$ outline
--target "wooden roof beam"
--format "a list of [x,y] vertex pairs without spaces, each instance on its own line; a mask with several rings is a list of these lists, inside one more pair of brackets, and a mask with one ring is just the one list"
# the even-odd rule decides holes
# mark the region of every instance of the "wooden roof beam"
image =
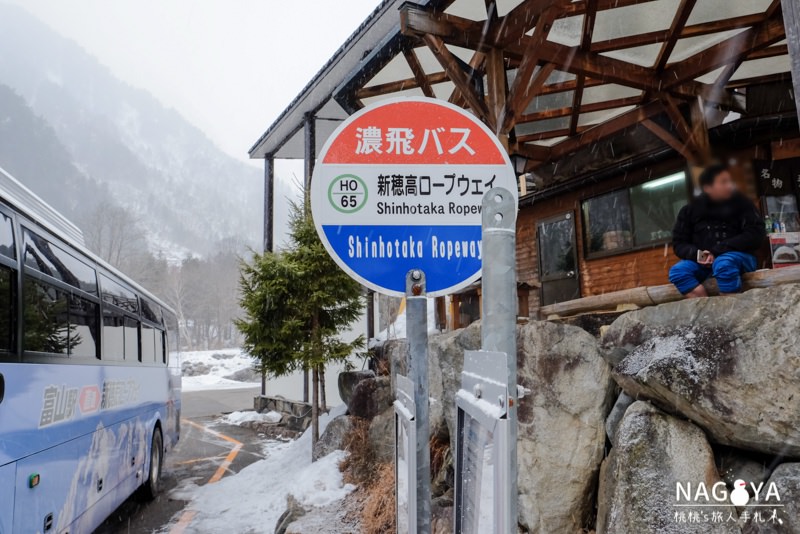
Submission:
[[431,85],[421,64],[413,48],[407,48],[403,50],[403,54],[414,76],[414,79],[417,85],[426,97],[434,97],[435,95]]
[[680,140],[661,126],[650,119],[645,119],[640,123],[649,130],[665,143],[672,148],[692,164],[695,164],[696,160],[695,156],[684,141]]
[[664,86],[668,88],[683,82],[691,81],[702,75],[747,56],[751,53],[771,45],[785,38],[785,31],[781,17],[774,17],[704,50],[680,62],[674,64],[665,69],[663,76]]
[[556,118],[571,116],[573,112],[577,109],[578,114],[588,113],[641,104],[643,99],[638,96],[633,97],[628,97],[581,105],[577,108],[570,107],[555,108],[524,115],[520,119],[516,124],[522,124]]
[[[766,19],[763,14],[759,13],[691,25],[685,26],[680,35],[681,39],[700,36],[737,29],[745,28],[762,22]],[[669,36],[669,29],[626,36],[592,43],[591,51],[598,53],[613,51],[665,42]]]
[[[357,97],[361,99],[375,97],[420,87],[418,78],[413,78],[400,80],[372,86],[364,87],[357,92]],[[446,72],[433,73],[435,74],[426,75],[427,84],[431,86],[440,83],[449,81]]]
[[555,5],[541,15],[525,50],[516,75],[510,88],[507,100],[499,122],[501,133],[507,133],[513,128],[517,118],[521,115],[544,84],[555,67],[549,64],[542,67],[536,77],[532,79],[535,70],[542,56],[543,43],[546,41],[556,13],[563,6]]
[[551,160],[557,160],[585,146],[599,141],[615,134],[622,130],[635,125],[663,111],[663,105],[656,100],[651,102],[592,127],[580,134],[567,139],[550,147],[550,154]]
[[487,123],[493,131],[495,128],[495,120],[490,114],[487,106],[485,102],[477,93],[471,82],[470,76],[462,69],[455,57],[447,48],[443,40],[437,36],[428,34],[423,36],[423,40],[430,49],[445,71],[450,79],[456,86],[468,105],[480,119]]
[[668,37],[661,49],[655,64],[655,71],[662,72],[666,65],[678,41],[697,0],[681,0],[675,16],[670,27]]
[[[580,47],[583,52],[590,50],[596,17],[598,0],[587,0],[587,7],[583,22]],[[579,74],[576,79],[576,88],[573,97],[573,108],[570,120],[570,135],[574,135],[577,131],[586,76],[583,74]]]

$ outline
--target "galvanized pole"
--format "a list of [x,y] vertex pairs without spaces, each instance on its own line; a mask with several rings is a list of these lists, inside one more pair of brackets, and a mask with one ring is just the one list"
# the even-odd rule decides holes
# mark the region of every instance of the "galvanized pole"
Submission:
[[429,445],[430,426],[429,419],[428,352],[427,303],[425,274],[420,270],[412,270],[406,276],[406,324],[408,343],[409,378],[414,382],[414,390],[416,437],[416,529],[415,534],[429,534],[431,530],[430,454]]
[[516,221],[517,207],[513,195],[505,188],[493,188],[485,194],[482,203],[482,240],[483,254],[482,279],[482,350],[506,354],[507,378],[507,415],[509,431],[506,447],[509,480],[495,480],[495,503],[506,503],[504,509],[495,508],[495,517],[498,528],[494,534],[517,533],[518,515],[517,463],[517,406],[518,402],[517,383],[517,356],[516,329],[517,307],[516,284]]

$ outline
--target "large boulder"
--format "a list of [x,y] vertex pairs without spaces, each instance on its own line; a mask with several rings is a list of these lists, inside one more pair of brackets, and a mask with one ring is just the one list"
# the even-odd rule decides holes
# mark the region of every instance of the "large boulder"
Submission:
[[320,438],[313,447],[312,458],[315,461],[337,450],[345,450],[346,440],[353,429],[353,425],[352,416],[344,415],[340,415],[329,422]]
[[[710,491],[714,484],[720,482],[714,463],[713,453],[702,431],[694,425],[668,415],[645,402],[639,401],[629,407],[615,434],[614,446],[602,469],[598,502],[597,534],[621,534],[644,533],[675,534],[740,533],[735,510],[712,501],[701,508],[675,506],[683,504],[707,504],[677,497],[676,485],[690,483],[693,489],[702,482]],[[711,522],[711,516],[718,513],[723,515],[723,521]],[[694,511],[700,513],[698,521],[691,520]]]
[[687,300],[644,309],[626,314],[612,324],[602,340],[608,352],[624,350],[630,352],[614,370],[614,377],[626,393],[636,398],[649,399],[666,411],[683,415],[704,429],[715,442],[740,448],[800,458],[800,354],[797,338],[800,317],[800,285],[783,285],[775,288],[748,291],[741,295]]
[[344,403],[349,405],[352,398],[355,387],[362,381],[366,379],[375,377],[375,373],[371,370],[356,370],[354,371],[344,371],[339,373],[337,382],[338,390],[340,397]]
[[370,422],[368,432],[370,449],[377,463],[388,463],[394,461],[395,447],[395,417],[394,408],[390,407],[383,412],[374,417]]
[[[594,506],[593,498],[597,474],[603,455],[605,440],[604,422],[613,402],[614,384],[610,376],[610,368],[603,358],[595,338],[580,328],[545,322],[533,322],[518,328],[518,381],[533,392],[519,404],[519,435],[518,448],[520,503],[520,522],[528,531],[536,533],[576,532],[589,524]],[[455,447],[456,419],[455,395],[460,387],[465,350],[478,350],[481,345],[480,323],[474,323],[465,329],[431,336],[429,346],[429,373],[432,434],[446,432]],[[404,341],[395,341],[384,348],[392,364],[392,374],[408,374],[407,347]],[[571,454],[563,454],[566,446]]]
[[520,400],[518,413],[519,425],[518,458],[519,509],[521,525],[531,533],[577,532],[588,526],[594,509],[594,498],[597,474],[604,454],[605,440],[604,422],[614,400],[614,387],[609,367],[602,357],[595,338],[583,330],[576,327],[546,322],[531,322],[518,329],[518,376],[520,384],[531,390],[531,394]]
[[377,377],[362,380],[355,386],[352,397],[348,405],[348,413],[353,416],[370,419],[383,412],[393,404],[394,397],[392,391],[391,382],[389,377]]
[[[800,534],[800,463],[784,463],[777,467],[760,493],[759,504],[764,505],[759,509],[751,510],[748,521],[744,523],[743,534]],[[774,484],[781,501],[779,501],[773,496],[766,500],[770,484]],[[754,511],[760,511],[759,516],[755,516]]]

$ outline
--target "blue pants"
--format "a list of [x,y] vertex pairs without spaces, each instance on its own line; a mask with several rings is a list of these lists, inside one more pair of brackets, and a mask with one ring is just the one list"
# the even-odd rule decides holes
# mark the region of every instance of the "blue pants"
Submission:
[[669,274],[669,279],[677,288],[684,295],[690,292],[712,275],[716,279],[718,287],[721,293],[735,293],[741,290],[741,274],[755,271],[757,266],[757,258],[751,254],[739,252],[727,252],[716,258],[712,266],[704,266],[694,261],[682,260],[672,267]]

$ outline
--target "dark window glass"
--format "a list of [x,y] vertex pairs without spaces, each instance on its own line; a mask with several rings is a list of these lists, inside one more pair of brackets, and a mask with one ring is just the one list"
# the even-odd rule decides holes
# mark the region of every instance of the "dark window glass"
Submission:
[[142,298],[141,300],[142,316],[145,319],[157,324],[162,324],[162,319],[161,308],[156,304],[146,299]]
[[70,330],[69,338],[70,350],[70,355],[79,357],[96,358],[99,338],[98,337],[98,305],[95,303],[75,295],[71,295],[69,300],[70,304],[69,312]]
[[14,351],[13,343],[14,339],[14,328],[16,313],[15,285],[16,279],[14,271],[6,267],[0,266],[0,352],[9,352]]
[[141,333],[141,362],[152,363],[158,361],[156,355],[156,348],[157,332],[160,338],[160,332],[143,322]]
[[25,265],[40,272],[64,282],[72,286],[93,294],[97,294],[97,283],[95,270],[85,263],[69,253],[25,228],[24,233],[24,261]]
[[787,195],[783,196],[766,196],[767,208],[767,212],[773,221],[777,221],[784,224],[787,232],[796,232],[800,231],[800,213],[798,213],[798,207],[796,198],[792,195]]
[[634,245],[643,245],[671,239],[672,231],[675,221],[680,210],[687,203],[686,176],[681,172],[631,188],[630,193],[630,199],[633,209],[634,233]]
[[156,336],[155,357],[156,361],[162,363],[166,364],[167,360],[166,355],[164,351],[165,343],[165,337],[164,331],[156,330]]
[[138,321],[129,317],[125,317],[124,327],[125,333],[125,361],[133,361],[140,360],[139,347],[139,325]]
[[103,315],[103,344],[102,359],[107,360],[115,360],[119,361],[124,360],[125,352],[125,340],[124,317],[122,313],[108,308],[104,308]]
[[12,222],[11,218],[0,212],[0,254],[13,259],[16,259],[16,250],[14,244],[14,238]]
[[164,315],[167,332],[167,350],[170,355],[177,354],[180,350],[180,343],[179,339],[180,335],[178,322],[176,316],[170,313],[165,311]]
[[583,223],[585,234],[585,239],[589,253],[611,252],[630,248],[632,244],[632,226],[631,213],[627,190],[606,194],[583,202]]
[[139,308],[137,296],[134,292],[105,276],[101,274],[102,292],[102,296],[103,300],[120,308],[131,313],[138,314]]
[[69,340],[68,303],[67,295],[63,292],[26,276],[24,283],[24,299],[25,303],[24,318],[24,331],[23,348],[27,351],[41,352],[67,355]]

